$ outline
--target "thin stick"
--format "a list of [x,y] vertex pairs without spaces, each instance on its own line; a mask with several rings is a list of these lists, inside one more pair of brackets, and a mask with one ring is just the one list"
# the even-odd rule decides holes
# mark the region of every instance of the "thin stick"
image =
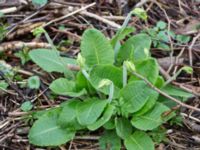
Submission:
[[181,116],[187,117],[191,119],[200,123],[200,120],[199,119],[192,116],[184,113],[180,113]]
[[143,5],[149,1],[150,0],[142,0],[136,4],[135,7],[135,8],[143,6]]
[[111,20],[119,21],[121,21],[119,20],[124,21],[126,17],[122,16],[102,16],[103,18]]
[[169,99],[175,102],[181,106],[192,110],[200,112],[200,109],[186,104],[175,98],[167,94],[156,87],[144,77],[141,75],[135,72],[132,72],[132,74],[146,82],[150,87],[160,94]]
[[17,11],[17,7],[13,7],[9,8],[1,9],[0,12],[2,12],[4,14],[12,13]]
[[51,24],[56,22],[67,18],[80,12],[84,10],[88,9],[88,8],[93,6],[97,4],[95,3],[96,2],[92,3],[75,11],[70,13],[63,16],[50,21],[43,25],[43,27],[45,27]]
[[192,55],[192,49],[195,43],[200,36],[200,33],[198,33],[197,36],[194,37],[190,46],[189,47],[189,60],[190,66],[193,66],[193,61],[192,58],[193,60]]
[[96,15],[96,14],[85,11],[81,12],[81,14],[82,14],[89,17],[96,19],[106,24],[110,25],[110,26],[118,29],[121,28],[121,25],[118,24],[114,22],[100,16]]
[[167,80],[171,78],[171,77],[160,65],[159,70],[159,72],[163,75],[166,80],[167,78]]

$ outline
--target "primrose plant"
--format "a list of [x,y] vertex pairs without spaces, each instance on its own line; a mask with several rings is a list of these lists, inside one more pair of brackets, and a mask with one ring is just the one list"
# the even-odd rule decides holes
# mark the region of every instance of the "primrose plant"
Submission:
[[[193,95],[165,83],[164,78],[159,75],[159,66],[155,58],[151,57],[150,53],[150,49],[152,42],[151,37],[144,33],[137,34],[132,36],[133,28],[129,27],[123,26],[110,41],[103,35],[103,33],[96,29],[87,29],[83,34],[81,44],[81,51],[77,58],[77,60],[61,56],[57,50],[53,49],[38,49],[30,51],[29,55],[33,62],[34,62],[44,70],[48,72],[56,72],[63,73],[64,76],[53,81],[49,87],[54,94],[67,96],[71,98],[58,107],[33,113],[33,116],[37,119],[30,130],[29,135],[29,142],[38,146],[58,146],[74,139],[79,132],[87,134],[88,131],[95,131],[101,128],[104,132],[99,140],[101,149],[112,149],[119,150],[124,146],[129,150],[134,150],[143,149],[154,150],[155,147],[154,140],[149,133],[149,131],[156,129],[176,114],[173,112],[165,116],[165,112],[169,112],[171,106],[175,105],[166,98],[162,96],[145,82],[145,79],[151,83],[155,87],[168,94],[181,100],[185,100]],[[72,66],[79,66],[79,71],[72,71]],[[142,79],[135,75],[136,73],[144,78]]]

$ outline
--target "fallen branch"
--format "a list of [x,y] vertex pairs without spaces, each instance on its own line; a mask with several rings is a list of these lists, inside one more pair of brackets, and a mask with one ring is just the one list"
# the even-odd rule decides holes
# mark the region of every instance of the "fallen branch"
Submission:
[[0,45],[0,52],[3,52],[9,50],[18,50],[23,48],[26,47],[33,49],[34,48],[51,48],[51,45],[47,43],[39,42],[27,42],[16,41],[12,42],[7,42]]

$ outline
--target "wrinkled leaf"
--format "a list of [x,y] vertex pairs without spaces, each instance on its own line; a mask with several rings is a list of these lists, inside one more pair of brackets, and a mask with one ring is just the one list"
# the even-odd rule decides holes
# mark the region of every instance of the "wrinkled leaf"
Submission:
[[125,118],[116,118],[115,121],[116,131],[117,135],[123,139],[124,139],[131,135],[133,130],[132,126],[129,120]]
[[86,64],[90,67],[97,64],[113,64],[114,62],[114,51],[110,43],[103,34],[99,31],[95,29],[89,29],[85,31],[82,37],[81,46],[81,52],[82,56],[86,59]]
[[90,125],[94,123],[100,116],[104,110],[108,102],[107,100],[91,99],[87,100],[86,100],[83,102],[78,104],[77,107],[76,111],[78,122],[82,125]]
[[75,82],[73,81],[69,81],[68,79],[64,78],[61,78],[57,79],[50,84],[49,88],[55,93],[60,95],[64,95],[74,97],[78,97],[82,95],[86,94],[86,90],[77,91]]
[[79,71],[76,76],[76,82],[75,80],[76,84],[76,89],[79,91],[85,89],[91,94],[96,92],[96,91],[92,86],[91,84],[86,78],[81,71]]
[[130,136],[126,139],[125,139],[124,143],[127,150],[154,150],[154,144],[151,138],[144,132],[140,131],[137,131],[135,132]]
[[150,96],[154,91],[143,81],[134,81],[130,83],[122,89],[121,94],[125,101],[124,105],[126,105],[126,111],[130,112],[131,113],[135,112],[141,109],[145,104],[149,98]]
[[59,112],[60,114],[61,108],[59,107],[54,107],[56,108],[46,109],[42,110],[33,112],[32,114],[34,119],[38,119],[44,116],[52,116],[50,115],[55,116],[56,116],[57,119],[58,117]]
[[120,138],[116,135],[115,131],[105,131],[105,133],[103,134],[99,140],[100,150],[109,150],[107,149],[112,150],[120,150],[121,148],[121,142]]
[[94,123],[88,126],[88,129],[93,131],[99,128],[105,124],[105,123],[109,121],[112,116],[112,115],[114,111],[115,107],[111,105],[108,105],[106,109],[105,110],[105,111],[102,116],[103,117],[101,117]]
[[76,130],[82,127],[78,124],[76,117],[76,108],[78,103],[80,103],[80,101],[78,100],[70,100],[68,101],[64,104],[63,104],[61,108],[62,108],[60,114],[59,112],[58,124],[62,127],[69,128],[73,130]]
[[151,44],[151,38],[146,34],[145,34],[141,33],[143,34],[138,34],[130,38],[124,43],[120,49],[118,54],[117,59],[119,62],[123,62],[125,60],[133,60],[134,62],[139,61],[140,61],[144,60],[148,58],[150,53],[149,52]]
[[[136,65],[136,72],[143,76],[144,77],[153,84],[155,84],[156,81],[158,77],[159,73],[159,68],[158,64],[156,60],[152,58],[148,59],[137,64]],[[136,77],[133,76],[131,80],[135,79]]]
[[94,87],[105,94],[109,94],[109,86],[105,86],[101,88],[99,88],[99,86],[100,82],[104,79],[108,79],[113,82],[114,86],[115,86],[115,90],[114,91],[116,96],[118,93],[120,87],[121,89],[122,85],[122,81],[123,79],[122,74],[122,70],[114,66],[108,65],[98,65],[96,66],[92,69],[90,73],[91,83]]
[[131,121],[132,125],[138,129],[146,131],[146,130],[150,130],[154,129],[160,125],[164,122],[164,118],[162,116],[163,113],[170,110],[168,107],[160,103],[156,103],[156,105],[149,111],[143,115],[141,116],[133,116],[133,117]]
[[37,49],[29,52],[29,55],[32,60],[39,66],[44,70],[48,72],[58,72],[62,73],[66,71],[64,70],[67,70],[67,65],[70,64],[76,64],[76,61],[73,59],[59,56],[59,52],[53,50],[45,49]]
[[49,116],[44,116],[37,120],[32,127],[29,132],[29,139],[30,143],[31,143],[38,146],[58,146],[65,143],[69,141],[74,138],[75,132],[73,131],[71,131],[67,129],[62,128],[56,124],[57,120],[57,119],[53,117]]
[[140,110],[135,113],[133,114],[137,116],[138,116],[142,115],[148,111],[155,105],[159,95],[156,91],[152,91],[151,95],[150,96],[145,104]]
[[108,122],[106,122],[103,126],[106,130],[110,130],[115,129],[115,123],[114,119],[111,118]]

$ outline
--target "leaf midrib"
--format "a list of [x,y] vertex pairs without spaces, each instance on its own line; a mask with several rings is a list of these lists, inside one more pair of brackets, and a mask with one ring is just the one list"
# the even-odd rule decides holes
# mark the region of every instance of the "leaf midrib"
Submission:
[[144,116],[140,116],[140,118],[141,118],[152,121],[159,123],[160,123],[159,119],[161,118],[155,119],[153,119],[149,117]]
[[131,141],[132,139],[134,143],[135,142],[137,146],[138,146],[140,150],[144,150],[143,149],[140,145],[134,138],[134,137],[131,136]]
[[56,127],[50,128],[41,132],[37,133],[39,134],[35,134],[31,137],[36,137],[41,135],[52,131],[55,130],[59,129],[59,127],[57,125]]
[[92,111],[93,107],[95,103],[93,103],[91,107],[89,109],[88,113],[86,115],[87,120],[89,120],[87,119],[91,117],[89,117]]
[[98,50],[94,44],[93,42],[92,45],[95,51],[95,55],[97,59],[97,64],[100,64],[100,60],[98,56]]
[[44,61],[45,59],[49,61],[57,64],[61,66],[62,66],[62,63],[58,61],[55,60],[60,58],[56,57],[58,56],[54,57],[57,59],[49,59],[51,58],[44,56],[46,57],[43,57],[43,54],[41,57],[39,56],[41,58],[45,58]]

